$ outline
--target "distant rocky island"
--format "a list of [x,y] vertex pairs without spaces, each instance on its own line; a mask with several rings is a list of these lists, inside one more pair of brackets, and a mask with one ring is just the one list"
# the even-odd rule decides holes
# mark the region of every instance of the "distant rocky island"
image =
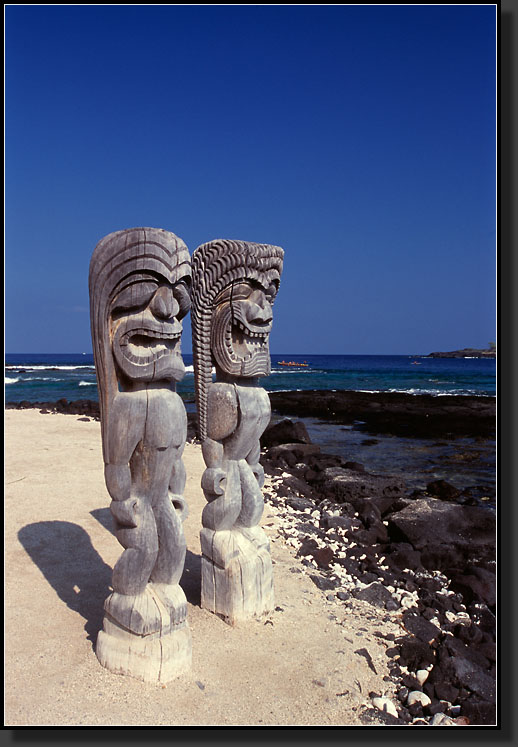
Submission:
[[482,349],[464,348],[464,349],[446,352],[433,352],[425,357],[442,358],[496,358],[496,347],[491,346],[487,349]]

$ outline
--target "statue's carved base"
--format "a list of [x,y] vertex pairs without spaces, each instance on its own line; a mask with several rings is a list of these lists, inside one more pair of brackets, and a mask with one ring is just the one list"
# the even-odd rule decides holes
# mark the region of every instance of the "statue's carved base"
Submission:
[[228,624],[233,625],[239,621],[259,617],[272,611],[274,607],[273,574],[268,538],[260,527],[256,526],[251,528],[237,527],[230,530],[214,531],[204,527],[200,534],[202,554],[202,563],[201,606],[206,609],[222,617]]
[[192,657],[191,633],[186,621],[186,602],[184,593],[178,585],[168,587],[161,585],[155,589],[150,583],[143,594],[132,596],[113,593],[106,600],[103,628],[98,635],[96,646],[96,654],[100,663],[112,672],[127,675],[149,683],[166,683],[189,671],[191,667]]

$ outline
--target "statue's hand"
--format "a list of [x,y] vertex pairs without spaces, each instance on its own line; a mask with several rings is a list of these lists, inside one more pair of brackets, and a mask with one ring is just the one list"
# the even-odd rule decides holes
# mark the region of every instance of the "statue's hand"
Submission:
[[138,519],[142,512],[141,509],[141,498],[133,497],[128,499],[120,501],[113,500],[110,506],[110,510],[112,515],[119,525],[130,528],[136,528],[138,525]]
[[182,495],[176,494],[169,491],[169,497],[176,511],[179,518],[182,522],[186,519],[189,514],[189,510],[187,502]]
[[207,468],[202,475],[201,485],[203,490],[207,493],[211,495],[219,496],[224,494],[226,485],[226,472],[217,466],[216,468]]
[[255,476],[259,486],[259,488],[263,488],[265,478],[263,466],[259,463],[255,464],[250,466]]

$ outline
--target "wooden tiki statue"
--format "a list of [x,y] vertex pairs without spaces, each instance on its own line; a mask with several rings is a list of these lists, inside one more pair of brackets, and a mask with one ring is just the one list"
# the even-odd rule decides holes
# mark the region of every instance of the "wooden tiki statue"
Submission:
[[186,598],[179,584],[184,565],[186,546],[182,523],[188,511],[184,499],[185,471],[182,460],[187,424],[184,405],[174,388],[185,372],[180,350],[181,320],[190,308],[191,269],[189,253],[183,241],[168,231],[151,228],[135,228],[109,234],[96,245],[90,264],[89,282],[93,347],[100,399],[102,439],[106,486],[112,499],[111,508],[118,540],[125,549],[113,570],[112,583],[113,591],[106,600],[103,628],[98,635],[96,653],[100,663],[115,673],[127,674],[148,682],[167,682],[191,667],[191,637],[186,618],[187,610]]
[[[260,449],[259,439],[270,420],[270,403],[266,391],[258,385],[258,378],[270,374],[269,338],[272,322],[272,305],[278,290],[283,262],[283,250],[279,247],[240,241],[218,240],[201,245],[192,256],[193,284],[192,330],[194,366],[200,437],[206,468],[202,478],[202,487],[208,502],[202,513],[201,545],[202,549],[202,606],[221,616],[229,625],[273,610],[273,581],[268,539],[259,525],[264,506],[261,488],[264,482],[264,471],[259,463]],[[212,366],[216,368],[216,381],[212,382]]]

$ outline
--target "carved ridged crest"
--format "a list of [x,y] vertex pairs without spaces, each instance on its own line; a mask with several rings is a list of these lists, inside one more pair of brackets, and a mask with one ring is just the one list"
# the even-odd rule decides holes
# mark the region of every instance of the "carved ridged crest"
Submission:
[[194,369],[197,405],[199,421],[199,434],[202,441],[207,437],[207,397],[208,387],[211,381],[212,359],[210,344],[211,321],[214,300],[220,292],[234,281],[255,279],[267,288],[272,281],[279,282],[282,271],[284,251],[278,246],[241,241],[220,239],[203,244],[196,249],[192,257],[192,280],[193,284],[191,313]]

